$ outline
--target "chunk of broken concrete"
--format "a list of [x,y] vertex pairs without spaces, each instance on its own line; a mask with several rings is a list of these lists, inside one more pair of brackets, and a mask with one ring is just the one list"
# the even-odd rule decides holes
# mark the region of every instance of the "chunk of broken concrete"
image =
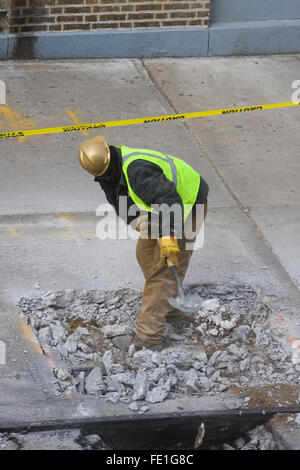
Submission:
[[158,386],[147,392],[145,399],[145,401],[149,402],[150,403],[158,403],[164,401],[167,397],[170,391],[169,387],[165,385],[161,385],[163,386]]
[[87,377],[85,381],[85,388],[87,393],[90,394],[94,395],[101,394],[106,391],[106,387],[104,383],[103,378],[102,372],[100,367],[95,367],[90,373]]
[[101,330],[105,337],[109,337],[108,338],[126,334],[130,333],[130,328],[126,325],[122,324],[118,325],[106,325],[105,326],[101,328]]
[[106,350],[102,357],[102,361],[105,368],[106,374],[109,375],[111,374],[112,367],[114,363],[114,360],[113,355],[111,350]]
[[46,328],[41,328],[38,333],[38,338],[41,345],[45,344],[46,345],[51,345],[52,338],[52,334],[50,328],[48,327],[44,327]]
[[134,387],[134,396],[136,400],[143,400],[145,397],[149,389],[149,382],[148,378],[146,374],[141,372],[138,372],[135,382]]

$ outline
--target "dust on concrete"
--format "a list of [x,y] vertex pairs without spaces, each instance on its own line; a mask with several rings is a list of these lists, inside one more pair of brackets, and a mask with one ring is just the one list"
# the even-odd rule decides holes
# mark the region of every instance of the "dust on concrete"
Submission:
[[72,430],[59,430],[34,432],[12,433],[0,433],[0,451],[9,450],[7,451],[16,450],[79,450],[104,450],[106,447],[100,436],[93,434],[85,434],[79,429]]

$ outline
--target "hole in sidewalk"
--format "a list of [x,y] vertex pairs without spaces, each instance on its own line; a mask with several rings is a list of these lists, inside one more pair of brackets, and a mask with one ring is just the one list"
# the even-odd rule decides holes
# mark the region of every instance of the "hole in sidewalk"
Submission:
[[[167,424],[163,422],[153,427],[153,423],[140,429],[135,429],[130,420],[124,422],[112,432],[111,425],[109,431],[101,430],[94,426],[87,426],[80,429],[37,431],[7,432],[0,433],[0,450],[34,450],[38,449],[59,450],[73,449],[80,450],[114,450],[118,451],[127,450],[173,450],[177,451],[188,450],[276,450],[280,448],[268,425],[261,424],[256,426],[254,424],[250,425],[246,421],[242,423],[234,422],[228,425],[228,420],[209,420],[196,427],[194,422],[191,427],[186,417],[186,424],[180,423]],[[172,463],[176,463],[175,459]]]
[[269,306],[260,298],[252,286],[231,284],[220,285],[189,286],[189,292],[199,294],[203,305],[197,314],[167,324],[165,347],[163,351],[154,353],[145,349],[129,355],[116,349],[110,340],[113,336],[133,331],[137,314],[140,308],[142,292],[132,289],[123,289],[112,291],[81,291],[77,290],[53,291],[40,291],[30,298],[21,298],[18,304],[22,313],[26,315],[41,344],[51,349],[52,356],[58,361],[55,370],[57,396],[78,393],[93,395],[112,403],[119,403],[128,406],[130,412],[143,413],[150,411],[153,404],[177,399],[179,411],[181,399],[188,397],[202,397],[229,394],[231,398],[224,401],[228,408],[246,407],[283,406],[296,405],[300,397],[299,382],[299,365],[292,362],[292,349],[276,336],[272,327],[273,316]]

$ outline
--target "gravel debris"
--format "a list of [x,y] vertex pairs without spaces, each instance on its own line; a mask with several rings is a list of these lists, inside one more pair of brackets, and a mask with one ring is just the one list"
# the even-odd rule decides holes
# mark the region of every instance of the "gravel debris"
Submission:
[[[21,314],[26,316],[42,346],[50,347],[64,362],[65,368],[53,370],[57,383],[57,393],[84,393],[102,397],[114,403],[127,403],[130,410],[139,413],[144,405],[151,408],[151,404],[176,399],[177,396],[188,395],[198,396],[211,395],[240,387],[246,392],[243,397],[245,408],[252,401],[246,387],[262,387],[288,385],[300,386],[299,365],[292,363],[292,349],[273,330],[273,313],[267,304],[260,299],[254,288],[244,285],[229,284],[221,286],[199,286],[189,289],[189,294],[197,293],[202,299],[201,309],[195,314],[167,325],[165,347],[161,352],[152,352],[146,349],[135,351],[133,344],[127,353],[121,352],[114,347],[111,341],[114,336],[134,332],[135,319],[140,307],[142,295],[140,291],[132,289],[121,289],[117,291],[86,291],[72,290],[43,292],[40,288],[31,298],[21,298],[18,303]],[[74,375],[71,370],[83,368],[81,374]],[[233,399],[227,406],[236,407]]]

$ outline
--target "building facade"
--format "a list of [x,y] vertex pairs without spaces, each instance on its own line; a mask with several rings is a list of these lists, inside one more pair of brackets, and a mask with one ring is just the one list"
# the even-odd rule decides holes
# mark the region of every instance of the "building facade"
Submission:
[[187,57],[261,54],[300,53],[300,0],[130,0],[0,0],[0,58],[14,58],[23,59],[38,58],[42,59],[79,58],[166,57]]
[[10,9],[8,17],[9,33],[55,32],[70,31],[92,31],[106,29],[124,29],[172,27],[208,27],[210,12],[210,0],[102,0],[10,0]]

